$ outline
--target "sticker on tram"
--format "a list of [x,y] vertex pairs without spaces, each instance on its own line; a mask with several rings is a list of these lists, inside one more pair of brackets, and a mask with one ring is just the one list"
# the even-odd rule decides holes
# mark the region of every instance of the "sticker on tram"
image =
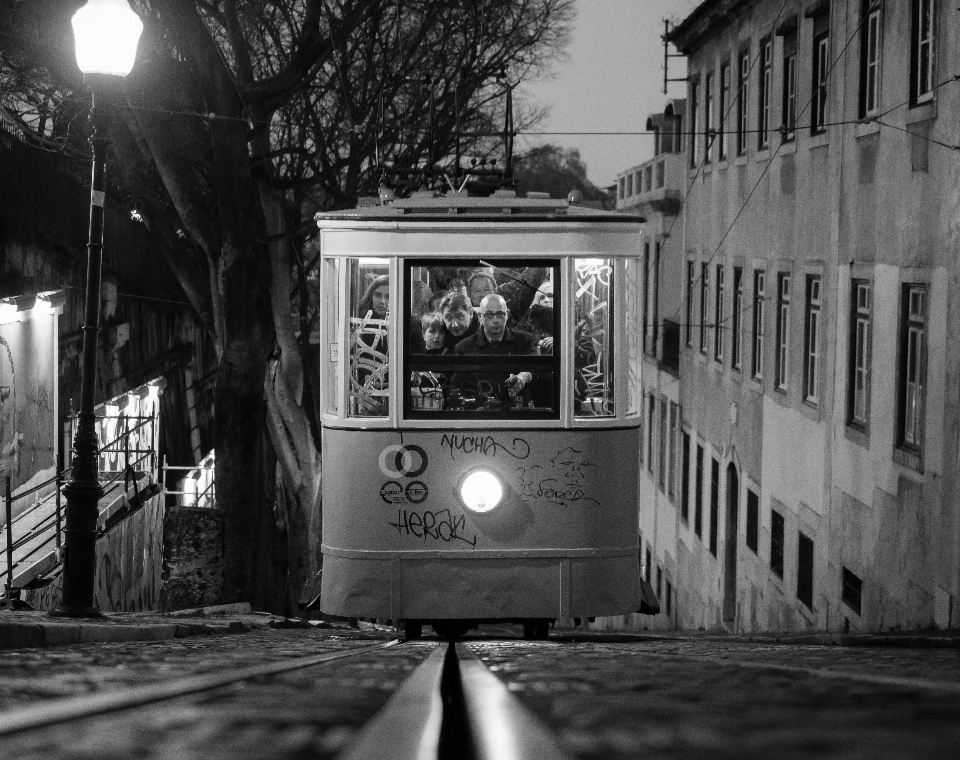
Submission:
[[381,486],[380,491],[381,498],[388,504],[399,504],[406,503],[407,498],[402,484],[396,481],[391,480],[386,482]]
[[414,480],[407,484],[405,491],[406,499],[412,504],[420,504],[428,497],[428,489],[425,483],[418,480]]
[[382,473],[389,478],[409,477],[414,478],[418,477],[426,471],[428,463],[428,458],[424,449],[418,445],[406,444],[408,445],[391,444],[384,448],[379,457],[379,466]]

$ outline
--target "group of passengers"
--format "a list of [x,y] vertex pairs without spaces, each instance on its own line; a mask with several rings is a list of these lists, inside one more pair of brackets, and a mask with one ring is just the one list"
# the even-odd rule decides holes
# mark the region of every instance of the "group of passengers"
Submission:
[[[454,277],[448,280],[445,288],[436,294],[424,283],[415,280],[412,287],[413,309],[409,336],[411,352],[417,354],[480,355],[532,355],[552,353],[553,316],[552,287],[543,269],[529,268],[501,285],[487,269],[473,271],[466,277]],[[389,280],[386,274],[372,280],[361,298],[358,311],[361,317],[385,320],[389,312]],[[534,379],[531,372],[521,371],[506,378],[503,385],[511,397],[515,397]],[[524,316],[519,320],[511,319],[514,308]],[[375,348],[386,353],[385,334],[382,345]]]
[[[549,293],[551,314],[545,331],[552,335],[552,284],[543,281],[543,271],[525,270],[520,276],[501,286],[488,270],[477,270],[465,280],[457,278],[450,281],[446,290],[435,302],[435,308],[420,315],[411,332],[411,350],[415,353],[476,356],[537,355],[543,347],[535,334],[523,329],[533,306],[531,302],[543,302]],[[534,379],[531,372],[521,371],[506,378],[503,384],[511,397],[516,396]],[[528,312],[521,320],[511,320],[511,303]],[[552,336],[547,345],[552,351]]]

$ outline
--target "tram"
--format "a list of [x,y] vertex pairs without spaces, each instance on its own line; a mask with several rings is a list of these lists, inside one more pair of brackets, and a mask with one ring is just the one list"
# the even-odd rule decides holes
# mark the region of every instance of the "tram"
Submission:
[[499,621],[521,622],[526,638],[547,638],[551,621],[640,612],[642,596],[638,557],[638,463],[642,402],[639,373],[642,327],[641,218],[583,207],[575,198],[522,197],[501,189],[488,198],[426,191],[371,207],[316,215],[320,236],[322,435],[322,571],[316,608],[334,616],[404,620],[407,637],[418,637],[425,623],[444,636],[459,636],[478,624]]

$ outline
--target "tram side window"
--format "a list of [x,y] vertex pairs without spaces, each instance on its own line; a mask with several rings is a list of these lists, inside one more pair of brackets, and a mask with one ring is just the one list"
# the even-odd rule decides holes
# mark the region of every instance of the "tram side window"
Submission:
[[[319,315],[318,323],[326,327],[325,339],[327,344],[320,353],[320,367],[322,387],[326,389],[326,402],[325,411],[329,414],[337,414],[339,410],[339,395],[337,389],[340,326],[338,267],[337,259],[330,258],[322,260],[320,281],[323,287],[313,295]],[[311,333],[311,343],[315,342]]]
[[384,417],[389,412],[388,331],[390,317],[388,259],[365,258],[347,259],[347,310],[349,317],[348,345],[349,357],[348,400],[350,417]]
[[559,263],[555,260],[475,260],[406,261],[404,311],[408,316],[406,340],[407,367],[410,371],[406,412],[413,417],[540,418],[556,419],[559,415],[559,355],[554,354],[553,342],[560,316],[553,300],[554,289],[559,287]]
[[575,414],[579,417],[610,417],[615,415],[613,371],[614,349],[614,268],[612,260],[597,258],[575,259],[575,308],[572,316],[574,333],[574,384]]

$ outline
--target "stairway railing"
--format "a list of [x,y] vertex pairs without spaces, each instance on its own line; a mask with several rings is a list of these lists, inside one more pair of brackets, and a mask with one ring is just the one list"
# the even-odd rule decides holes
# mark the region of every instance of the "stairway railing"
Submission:
[[[11,489],[11,476],[6,476],[5,500],[6,568],[0,570],[0,577],[4,582],[4,599],[14,600],[20,591],[13,586],[14,569],[32,564],[28,561],[53,542],[56,550],[56,565],[60,564],[63,526],[63,513],[61,499],[61,487],[71,468],[61,470],[58,458],[54,476],[13,496]],[[140,502],[138,471],[149,474],[152,481],[156,481],[156,452],[152,444],[146,448],[130,445],[132,440],[140,441],[145,440],[139,431],[155,424],[154,416],[129,416],[121,414],[98,416],[98,420],[117,419],[124,432],[98,449],[98,458],[112,454],[123,454],[123,467],[114,471],[108,479],[101,481],[105,497],[123,488],[122,494],[127,494],[133,487],[135,499]],[[53,484],[54,510],[16,540],[13,536],[15,526],[49,502],[51,494],[45,496],[13,518],[14,503],[42,491]],[[16,551],[39,538],[44,538],[14,562]],[[152,443],[155,437],[151,434],[146,440]]]

